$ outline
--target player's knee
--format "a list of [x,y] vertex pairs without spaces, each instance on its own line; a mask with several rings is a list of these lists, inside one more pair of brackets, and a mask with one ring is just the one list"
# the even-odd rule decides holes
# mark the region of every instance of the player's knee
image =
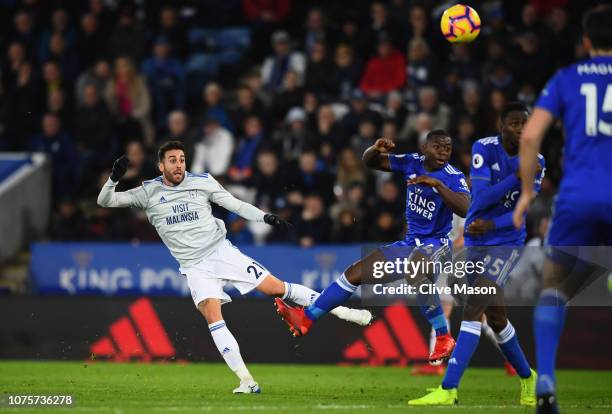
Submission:
[[220,301],[216,299],[209,298],[202,301],[198,304],[198,308],[201,313],[206,320],[208,324],[213,323],[219,321],[223,319],[221,312]]
[[347,280],[352,284],[356,286],[357,286],[361,284],[362,276],[362,266],[358,263],[353,263],[345,270],[344,274]]
[[506,315],[502,313],[492,312],[487,312],[486,314],[487,318],[487,322],[494,332],[498,333],[502,331],[506,326],[508,322]]
[[480,322],[482,320],[482,316],[484,312],[483,308],[480,306],[472,304],[466,304],[464,308],[464,314],[463,316],[464,320],[471,321],[476,321]]

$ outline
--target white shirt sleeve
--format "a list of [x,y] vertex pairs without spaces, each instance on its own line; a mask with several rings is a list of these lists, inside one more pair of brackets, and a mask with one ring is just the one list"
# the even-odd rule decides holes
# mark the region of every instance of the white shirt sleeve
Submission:
[[247,220],[254,221],[263,222],[265,213],[258,208],[248,203],[242,201],[236,198],[232,195],[224,188],[209,174],[209,178],[212,182],[206,189],[209,194],[209,199],[216,204],[228,210],[237,214]]
[[115,192],[116,183],[109,178],[100,191],[97,201],[98,205],[105,207],[133,207],[142,209],[146,209],[148,198],[143,186],[123,192]]

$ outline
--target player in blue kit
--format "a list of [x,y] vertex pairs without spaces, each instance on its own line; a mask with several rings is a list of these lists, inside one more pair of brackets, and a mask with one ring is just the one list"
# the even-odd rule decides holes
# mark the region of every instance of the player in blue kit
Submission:
[[[451,230],[453,212],[465,218],[469,202],[469,191],[464,175],[448,163],[452,150],[452,140],[443,130],[430,131],[422,148],[422,154],[390,154],[395,146],[392,141],[382,138],[364,152],[363,159],[368,167],[384,171],[394,171],[402,173],[407,182],[406,218],[409,227],[405,239],[379,249],[347,268],[341,277],[330,285],[312,305],[306,308],[288,306],[281,300],[276,300],[277,309],[295,336],[306,335],[314,321],[320,318],[340,303],[344,303],[367,277],[371,277],[374,263],[389,262],[405,258],[433,262],[451,261],[451,244],[448,235]],[[433,364],[439,364],[449,357],[456,342],[449,333],[438,295],[417,294],[417,298],[422,312],[436,331],[436,343],[428,360]],[[433,279],[436,275],[422,273],[408,282],[418,284]]]
[[[564,248],[566,252],[581,246],[612,245],[612,196],[609,189],[612,178],[610,159],[612,152],[612,25],[612,5],[594,7],[583,16],[583,43],[591,58],[559,70],[549,81],[536,104],[535,109],[524,130],[520,145],[522,192],[514,213],[514,224],[522,227],[525,213],[534,196],[532,181],[535,173],[535,160],[546,131],[556,118],[562,119],[565,132],[564,173],[554,207],[552,223],[547,240],[547,246],[572,246]],[[557,348],[564,324],[567,300],[577,291],[576,281],[584,281],[590,272],[588,265],[578,260],[568,263],[558,249],[549,249],[544,266],[542,289],[534,315],[537,368],[540,376],[537,385],[537,411],[541,413],[558,413],[554,370]]]
[[[452,405],[458,403],[457,390],[462,376],[479,342],[484,314],[494,332],[501,351],[520,377],[521,388],[520,405],[535,405],[535,383],[537,375],[530,367],[519,344],[514,328],[507,318],[504,301],[503,288],[509,274],[520,255],[520,246],[524,245],[526,233],[524,225],[516,230],[512,222],[513,209],[519,194],[521,185],[518,175],[518,152],[520,135],[528,116],[528,111],[524,104],[516,102],[507,104],[502,111],[500,122],[501,135],[481,139],[474,143],[472,150],[472,163],[470,175],[472,184],[472,200],[466,220],[465,235],[468,262],[483,261],[485,270],[480,274],[473,273],[467,276],[470,285],[476,287],[494,287],[497,294],[485,295],[470,295],[465,305],[463,318],[456,346],[450,358],[446,373],[441,386],[423,397],[409,401],[409,405]],[[534,182],[538,189],[544,173],[544,159],[539,155],[540,174]]]

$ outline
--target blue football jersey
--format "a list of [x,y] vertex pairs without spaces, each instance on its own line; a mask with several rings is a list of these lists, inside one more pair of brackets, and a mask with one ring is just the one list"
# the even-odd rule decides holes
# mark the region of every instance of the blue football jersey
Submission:
[[[407,185],[406,202],[406,219],[408,226],[408,231],[406,235],[406,241],[424,238],[446,238],[451,230],[453,211],[444,203],[442,198],[434,188],[423,184]],[[464,174],[448,163],[439,169],[429,172],[424,167],[424,157],[416,153],[409,154],[389,154],[390,165],[392,170],[403,174],[406,180],[422,175],[428,175],[441,181],[452,191],[470,194]]]
[[612,154],[612,57],[595,57],[561,69],[549,80],[535,106],[550,112],[554,117],[562,119],[565,131],[565,142],[563,174],[558,196],[560,200],[576,201],[582,204],[603,204],[612,205],[612,199],[609,188],[612,181],[612,169],[610,165],[610,154]]
[[[465,225],[467,227],[473,221],[477,219],[493,220],[496,224],[496,228],[480,236],[465,234],[465,246],[524,245],[526,234],[525,226],[518,230],[514,228],[511,218],[515,205],[519,197],[521,186],[520,181],[516,174],[519,167],[519,155],[510,156],[503,147],[500,137],[495,136],[481,139],[474,143],[472,149],[472,164],[470,174],[472,185],[472,198]],[[535,190],[539,191],[542,179],[545,173],[545,165],[543,155],[537,154],[542,170],[535,180]],[[478,185],[479,191],[475,191]]]

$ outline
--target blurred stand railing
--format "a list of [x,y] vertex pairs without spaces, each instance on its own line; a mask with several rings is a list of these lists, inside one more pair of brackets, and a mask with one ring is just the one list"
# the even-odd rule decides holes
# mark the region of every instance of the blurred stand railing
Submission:
[[51,166],[45,155],[41,153],[0,153],[0,264],[10,259],[15,255],[33,239],[41,236],[47,228],[49,223],[51,202]]

